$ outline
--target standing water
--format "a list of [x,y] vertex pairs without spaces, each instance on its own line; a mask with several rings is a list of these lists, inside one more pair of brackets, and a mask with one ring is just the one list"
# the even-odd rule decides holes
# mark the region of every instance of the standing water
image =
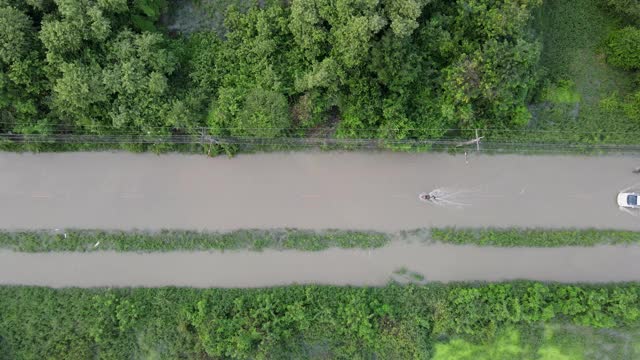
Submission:
[[467,201],[465,201],[466,194],[473,193],[469,190],[459,190],[440,188],[438,188],[428,193],[421,193],[419,196],[419,200],[433,203],[433,204],[441,206],[460,207],[470,206],[471,204]]

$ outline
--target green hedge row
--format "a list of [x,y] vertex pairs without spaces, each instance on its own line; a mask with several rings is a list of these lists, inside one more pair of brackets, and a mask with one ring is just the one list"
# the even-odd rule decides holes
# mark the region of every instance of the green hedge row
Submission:
[[0,359],[206,359],[210,358],[261,359],[301,358],[386,359],[430,358],[435,341],[462,336],[476,342],[491,341],[501,328],[517,326],[539,327],[543,323],[558,322],[600,328],[636,326],[640,315],[640,288],[637,283],[612,286],[564,285],[519,282],[488,285],[463,284],[412,286],[391,285],[381,288],[299,286],[265,289],[189,289],[185,288],[135,289],[57,289],[26,287],[0,287]]
[[463,245],[493,246],[506,247],[549,247],[572,246],[588,246],[622,244],[635,244],[640,243],[640,232],[620,230],[578,229],[547,229],[487,228],[471,229],[450,227],[451,228],[437,228],[431,229],[431,239],[439,242]]
[[335,230],[313,231],[290,229],[262,230],[241,230],[229,232],[206,232],[171,230],[164,230],[155,232],[143,231],[62,230],[56,231],[43,230],[37,231],[0,231],[0,248],[24,252],[75,251],[83,252],[104,250],[154,252],[159,251],[175,251],[234,250],[247,249],[257,251],[265,249],[317,251],[333,247],[344,248],[378,248],[386,245],[395,240],[403,241],[408,240],[431,241],[460,245],[494,246],[505,247],[535,247],[590,246],[612,244],[624,245],[640,243],[640,232],[619,230],[573,229],[556,229],[477,228],[451,228],[422,229],[394,234],[377,232]]
[[104,250],[127,251],[228,250],[240,249],[261,250],[266,248],[277,249],[290,249],[314,251],[335,247],[346,248],[375,248],[383,246],[391,240],[390,235],[373,232],[343,231],[339,230],[311,231],[286,229],[276,230],[241,230],[229,232],[208,232],[165,230],[156,232],[134,231],[69,230],[49,231],[0,231],[0,248],[24,252],[69,251],[89,251]]

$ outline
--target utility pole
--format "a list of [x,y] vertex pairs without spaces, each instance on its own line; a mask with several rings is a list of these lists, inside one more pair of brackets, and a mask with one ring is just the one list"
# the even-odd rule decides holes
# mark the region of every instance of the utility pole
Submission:
[[[465,142],[458,143],[456,146],[456,147],[460,147],[466,145],[476,144],[477,151],[479,151],[480,150],[479,145],[480,140],[484,137],[483,136],[476,136],[476,138]],[[476,130],[476,135],[477,135],[477,131]]]

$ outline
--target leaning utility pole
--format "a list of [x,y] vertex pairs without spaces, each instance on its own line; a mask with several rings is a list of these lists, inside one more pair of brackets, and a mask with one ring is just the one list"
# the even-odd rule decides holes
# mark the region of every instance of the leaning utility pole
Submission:
[[478,131],[476,128],[475,132],[476,138],[465,142],[458,143],[456,146],[456,147],[460,147],[466,145],[470,145],[475,143],[477,151],[480,151],[480,140],[485,137],[483,136],[479,136]]

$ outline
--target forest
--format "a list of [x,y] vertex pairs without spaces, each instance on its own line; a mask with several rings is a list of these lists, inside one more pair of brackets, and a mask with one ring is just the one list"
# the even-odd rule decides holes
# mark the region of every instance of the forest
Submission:
[[[591,358],[599,358],[596,351],[606,351],[609,359],[617,351],[627,351],[620,359],[637,358],[638,322],[640,315],[640,288],[634,284],[598,286],[546,284],[531,282],[472,284],[390,285],[380,288],[364,288],[313,286],[298,286],[264,289],[189,289],[185,288],[133,289],[58,289],[23,287],[0,287],[0,357],[4,359],[132,359],[282,359],[314,358],[359,359],[515,359],[583,359],[591,351]],[[615,345],[603,346],[602,341],[614,336]],[[492,349],[484,354],[483,346]]]
[[[223,10],[222,30],[204,27],[188,33],[169,29],[163,19],[174,10],[167,0],[0,0],[0,135],[0,147],[13,150],[12,143],[32,137],[86,135],[86,144],[94,141],[91,136],[100,135],[118,139],[147,136],[154,151],[168,150],[172,146],[152,139],[196,139],[208,136],[243,138],[317,137],[402,140],[453,138],[479,128],[490,137],[542,136],[534,127],[559,111],[553,106],[581,97],[572,93],[572,76],[554,73],[562,51],[570,52],[570,44],[554,44],[548,37],[575,32],[572,28],[560,31],[540,20],[562,12],[557,1],[521,0],[314,0],[231,2]],[[598,4],[576,4],[594,0],[576,0],[575,6],[609,12],[617,21],[596,50],[605,54],[608,65],[635,76],[640,66],[639,6],[630,0],[595,0]],[[597,116],[594,131],[640,129],[640,91],[614,91],[597,97],[597,112],[621,112],[622,125],[605,123],[610,114]],[[149,147],[128,143],[129,150],[143,150]],[[575,116],[579,103],[561,117]],[[591,121],[588,103],[583,117]],[[43,149],[42,145],[31,144],[27,149]],[[573,123],[555,119],[549,123]],[[582,141],[599,141],[582,137]]]
[[[541,6],[542,0],[383,0],[324,0],[264,1],[245,6],[230,5],[224,12],[223,32],[204,29],[188,34],[168,30],[160,17],[171,8],[165,0],[0,0],[0,133],[11,135],[3,137],[4,145],[25,135],[80,134],[84,135],[194,137],[206,134],[244,138],[317,137],[388,139],[438,139],[469,128],[523,129],[532,117],[527,105],[533,97],[541,75],[539,64],[542,45],[531,25],[534,11]],[[633,69],[624,54],[612,55],[613,63]],[[618,46],[615,53],[634,50]],[[155,144],[152,149],[163,150],[163,144]]]
[[[86,135],[86,144],[93,142],[92,134],[116,138],[149,137],[153,151],[169,150],[172,146],[152,139],[195,139],[207,135],[240,138],[320,137],[403,140],[440,139],[465,134],[467,129],[485,129],[485,135],[498,134],[536,136],[532,118],[544,103],[540,123],[544,123],[549,108],[572,99],[572,78],[554,73],[557,47],[542,36],[545,26],[536,26],[545,15],[542,0],[331,0],[256,1],[248,4],[230,2],[223,12],[222,30],[202,28],[188,34],[168,29],[162,17],[173,9],[166,0],[0,0],[0,129],[2,149],[17,149],[11,143],[31,137]],[[611,67],[635,74],[640,67],[640,35],[638,2],[626,0],[594,0],[599,3],[582,7],[604,8],[619,20],[598,47]],[[622,128],[635,130],[640,121],[640,91],[616,91],[598,100],[597,111],[623,112]],[[595,131],[621,128],[606,124],[604,117],[596,117]],[[549,12],[562,13],[551,0],[545,3]],[[145,150],[146,145],[124,144],[129,150]],[[43,144],[27,144],[26,150],[44,149]],[[553,61],[545,61],[545,45]],[[554,23],[545,33],[555,35]],[[586,120],[591,121],[587,103]]]

